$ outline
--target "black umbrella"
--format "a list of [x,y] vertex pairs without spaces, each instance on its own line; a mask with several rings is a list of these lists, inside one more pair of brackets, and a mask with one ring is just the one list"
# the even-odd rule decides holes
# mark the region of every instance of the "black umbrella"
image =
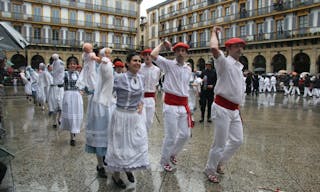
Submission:
[[4,50],[9,51],[11,51],[23,49],[27,46],[29,45],[28,41],[23,37],[22,36],[19,32],[15,30],[12,26],[5,22],[0,22],[0,51]]

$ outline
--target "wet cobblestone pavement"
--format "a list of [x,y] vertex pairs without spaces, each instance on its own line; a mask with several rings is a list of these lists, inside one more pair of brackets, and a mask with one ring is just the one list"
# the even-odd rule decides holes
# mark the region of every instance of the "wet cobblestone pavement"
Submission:
[[[157,105],[157,116],[160,121],[155,118],[153,127],[149,135],[149,156],[151,164],[151,170],[135,172],[136,181],[133,185],[127,181],[125,175],[121,175],[128,187],[124,190],[118,189],[111,180],[111,173],[107,179],[97,177],[95,156],[84,152],[85,139],[83,128],[77,138],[76,147],[69,146],[69,133],[53,128],[47,113],[20,94],[20,86],[17,96],[13,96],[13,92],[11,87],[6,88],[7,96],[3,97],[4,107],[4,127],[6,131],[6,136],[0,140],[1,145],[16,156],[11,162],[11,169],[7,173],[5,179],[0,187],[0,191],[35,192],[55,191],[59,192],[134,191],[151,192],[155,191],[168,192],[208,192],[222,191],[231,192],[258,192],[275,191],[278,187],[281,191],[290,192],[320,191],[320,98],[305,98],[297,96],[284,96],[280,93],[276,94],[261,94],[257,96],[246,96],[245,102],[241,109],[242,116],[244,121],[244,143],[227,165],[225,175],[221,176],[221,183],[217,184],[210,183],[202,173],[207,160],[208,152],[213,140],[214,123],[197,123],[192,131],[192,137],[178,157],[178,164],[174,173],[167,173],[162,170],[159,164],[163,133],[161,97],[159,97]],[[195,117],[198,121],[200,112],[198,108]]]

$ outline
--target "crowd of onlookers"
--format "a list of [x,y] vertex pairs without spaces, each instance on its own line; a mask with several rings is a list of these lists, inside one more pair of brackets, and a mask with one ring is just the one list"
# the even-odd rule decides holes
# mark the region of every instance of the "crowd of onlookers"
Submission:
[[316,97],[320,97],[320,74],[314,75],[310,75],[310,73],[303,73],[299,74],[295,72],[291,72],[293,73],[273,74],[261,75],[249,73],[245,74],[244,76],[246,84],[246,93],[249,94],[270,93],[283,92],[284,95],[299,95],[299,96],[303,94],[303,97],[312,96]]

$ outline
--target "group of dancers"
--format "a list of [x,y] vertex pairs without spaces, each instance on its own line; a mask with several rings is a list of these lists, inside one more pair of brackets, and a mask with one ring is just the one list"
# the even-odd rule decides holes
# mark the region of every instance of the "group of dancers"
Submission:
[[[172,172],[178,161],[178,156],[189,139],[194,123],[188,100],[190,88],[190,80],[192,76],[192,71],[190,67],[185,61],[187,57],[189,46],[182,42],[176,43],[173,47],[169,41],[164,41],[153,49],[147,49],[138,54],[134,52],[128,53],[125,64],[119,61],[112,63],[112,50],[108,48],[102,48],[97,56],[93,51],[92,44],[84,43],[82,56],[83,66],[80,74],[77,70],[78,61],[74,59],[67,60],[67,72],[64,63],[56,53],[52,55],[53,60],[50,82],[47,86],[49,110],[53,117],[55,126],[70,132],[70,145],[76,145],[75,136],[79,133],[83,119],[83,102],[82,95],[86,94],[88,98],[87,119],[85,126],[86,139],[85,152],[96,154],[97,162],[97,171],[100,177],[107,178],[107,170],[112,171],[112,179],[119,188],[126,188],[126,184],[120,177],[120,172],[125,172],[130,182],[136,182],[132,171],[150,168],[148,153],[148,133],[152,126],[154,117],[157,86],[162,72],[165,76],[162,88],[164,92],[163,103],[163,113],[164,135],[160,163],[165,171]],[[215,126],[214,141],[210,150],[207,164],[204,172],[210,182],[220,183],[218,175],[224,173],[223,166],[228,161],[243,142],[242,122],[239,111],[239,105],[243,101],[245,85],[242,72],[243,65],[238,61],[246,42],[239,38],[232,38],[225,43],[229,56],[225,56],[219,47],[217,34],[223,29],[214,26],[211,37],[211,50],[214,58],[217,75],[217,81],[214,89],[215,95],[214,102],[212,106],[212,117]],[[175,55],[175,59],[171,60],[160,55],[161,49],[171,49]],[[28,75],[32,76],[35,72],[27,68]]]

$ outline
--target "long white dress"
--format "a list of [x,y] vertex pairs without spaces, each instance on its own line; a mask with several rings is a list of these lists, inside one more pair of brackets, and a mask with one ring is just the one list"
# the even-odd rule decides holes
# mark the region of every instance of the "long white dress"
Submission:
[[137,112],[137,105],[142,102],[143,94],[144,90],[143,85],[143,81],[141,75],[134,75],[128,71],[115,77],[114,85],[114,89],[117,95],[117,106],[112,115],[111,124],[108,133],[108,148],[105,162],[106,161],[108,164],[108,169],[112,171],[130,171],[140,169],[144,169],[149,168],[147,131],[143,119],[143,115]]

